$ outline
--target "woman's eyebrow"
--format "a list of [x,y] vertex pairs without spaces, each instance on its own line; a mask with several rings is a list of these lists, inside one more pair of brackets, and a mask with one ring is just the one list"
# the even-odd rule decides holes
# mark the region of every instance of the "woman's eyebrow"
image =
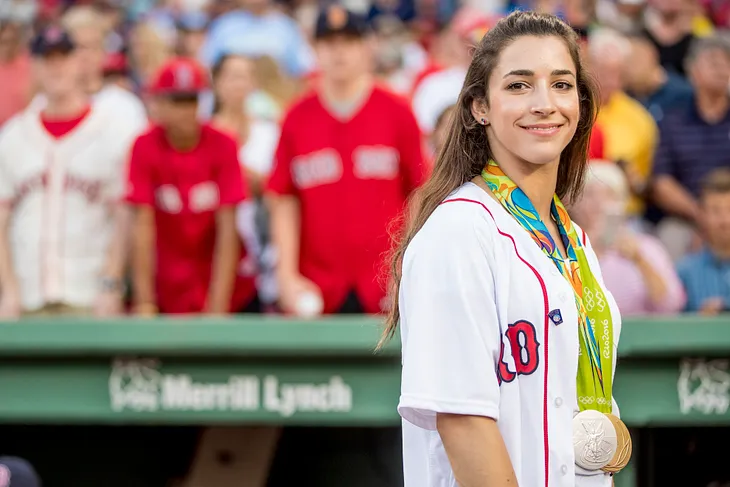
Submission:
[[[504,75],[504,78],[511,76],[518,76],[531,77],[535,76],[535,72],[531,70],[523,69],[519,69],[517,70],[513,70]],[[560,76],[569,75],[575,77],[575,74],[571,70],[563,69],[557,69],[552,71],[551,76]]]

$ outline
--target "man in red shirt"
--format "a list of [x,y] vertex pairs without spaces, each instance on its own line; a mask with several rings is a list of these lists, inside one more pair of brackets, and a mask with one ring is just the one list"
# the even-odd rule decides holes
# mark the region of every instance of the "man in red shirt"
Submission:
[[[274,168],[268,186],[272,212],[272,237],[280,259],[277,270],[282,309],[287,313],[314,314],[313,295],[321,298],[323,313],[378,313],[384,308],[385,292],[379,279],[383,266],[383,258],[390,248],[388,230],[391,222],[401,214],[408,196],[425,178],[427,171],[422,152],[421,133],[406,101],[373,83],[373,55],[364,20],[338,6],[332,6],[319,15],[315,31],[315,47],[321,72],[316,91],[297,101],[284,119]],[[372,469],[358,473],[359,485],[402,486],[402,471],[398,462],[401,442],[399,428],[339,428],[331,429],[285,428],[269,481],[269,487],[321,484],[318,479],[341,475],[318,462],[320,449],[324,449],[334,465],[346,465],[351,459],[346,453],[355,450],[364,453]]]
[[302,310],[302,302],[321,297],[323,313],[379,313],[383,308],[384,289],[378,279],[382,269],[383,256],[389,249],[388,226],[401,212],[408,196],[424,179],[426,172],[419,129],[406,101],[374,84],[372,72],[373,57],[364,20],[338,6],[332,6],[320,15],[316,25],[315,46],[321,71],[317,90],[295,103],[283,121],[275,166],[268,185],[272,214],[272,235],[279,253],[278,274],[281,306],[286,313],[308,314],[315,309]]
[[240,311],[254,300],[253,278],[239,276],[237,271],[241,248],[235,226],[235,206],[244,199],[243,179],[237,157],[236,143],[232,138],[197,120],[198,96],[207,86],[207,75],[199,65],[190,59],[176,58],[164,65],[154,78],[149,90],[155,99],[158,124],[137,139],[132,149],[126,200],[135,207],[133,274],[135,312],[140,314],[169,313],[226,313],[230,311]]

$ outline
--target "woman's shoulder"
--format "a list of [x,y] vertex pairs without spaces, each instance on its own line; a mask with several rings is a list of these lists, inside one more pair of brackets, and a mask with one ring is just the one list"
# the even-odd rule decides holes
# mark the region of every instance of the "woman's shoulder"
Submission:
[[472,183],[466,183],[446,197],[428,218],[409,246],[409,251],[413,247],[412,254],[415,250],[438,253],[456,251],[460,251],[468,247],[478,248],[485,246],[490,246],[497,232],[497,228],[492,216],[494,212],[491,199],[482,189]]

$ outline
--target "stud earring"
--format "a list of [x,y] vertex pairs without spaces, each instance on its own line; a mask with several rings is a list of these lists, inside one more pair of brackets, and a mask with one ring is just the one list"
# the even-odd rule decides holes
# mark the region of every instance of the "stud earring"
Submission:
[[480,122],[482,125],[486,125],[486,120],[485,118],[481,118],[480,121]]

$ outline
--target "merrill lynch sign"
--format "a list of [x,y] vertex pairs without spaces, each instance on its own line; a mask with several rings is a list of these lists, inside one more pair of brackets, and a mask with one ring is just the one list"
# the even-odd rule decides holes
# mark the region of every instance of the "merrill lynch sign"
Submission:
[[288,417],[298,412],[349,412],[352,408],[352,389],[338,376],[332,376],[326,383],[281,383],[276,375],[267,375],[262,378],[255,375],[232,375],[222,382],[195,382],[188,374],[168,374],[161,371],[159,361],[152,359],[114,360],[109,379],[109,391],[112,410],[116,412],[128,411],[141,412],[170,411],[190,411],[194,412],[213,411],[269,411]]

